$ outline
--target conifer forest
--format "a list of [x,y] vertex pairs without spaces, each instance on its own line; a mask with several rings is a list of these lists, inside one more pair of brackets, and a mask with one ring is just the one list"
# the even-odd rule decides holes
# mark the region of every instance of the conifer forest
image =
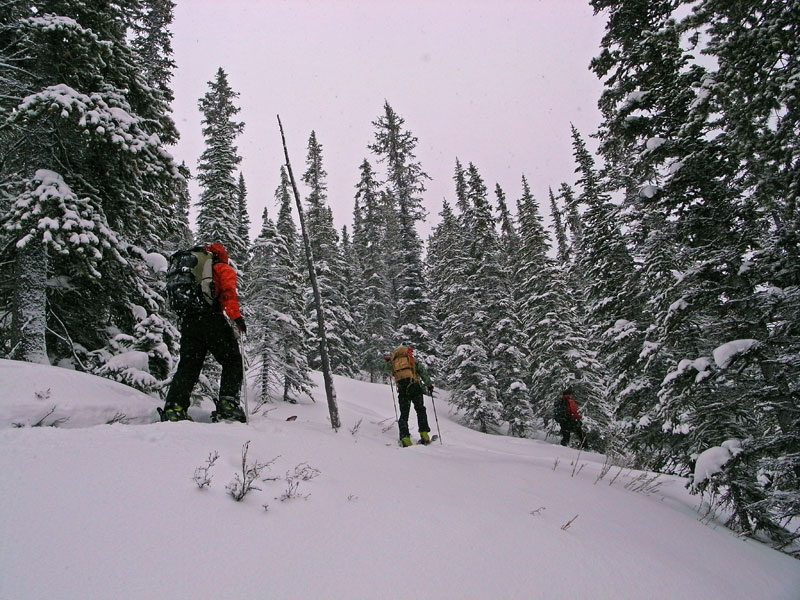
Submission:
[[[732,514],[729,527],[785,548],[796,539],[800,502],[800,8],[798,0],[590,0],[593,9],[607,18],[606,34],[589,68],[603,84],[598,131],[570,130],[576,179],[550,182],[548,198],[535,198],[524,173],[520,198],[510,197],[464,155],[452,159],[452,201],[445,200],[438,215],[427,215],[422,205],[429,176],[415,153],[420,141],[390,100],[365,117],[375,135],[353,163],[352,222],[338,229],[327,199],[326,151],[335,152],[336,142],[308,132],[304,156],[293,157],[322,304],[331,369],[338,375],[375,381],[384,377],[384,355],[401,342],[414,347],[467,424],[482,432],[522,437],[553,427],[552,402],[570,385],[579,401],[590,446],[620,464],[689,476],[700,452],[726,447],[732,456],[717,474],[696,486]],[[164,296],[166,256],[179,249],[213,241],[224,244],[237,268],[240,299],[248,326],[249,375],[260,391],[251,408],[282,401],[297,402],[313,387],[309,372],[320,368],[320,333],[287,165],[265,165],[280,183],[255,228],[248,217],[248,188],[235,141],[245,128],[226,70],[219,68],[200,99],[205,149],[197,165],[176,164],[169,150],[180,136],[171,107],[173,0],[0,0],[0,265],[0,358],[56,365],[100,375],[163,398],[177,362],[180,335]],[[198,398],[212,398],[217,377],[211,364],[195,391]],[[418,232],[426,218],[436,223],[426,240]],[[194,178],[203,192],[190,199],[189,179]],[[594,154],[585,143],[590,136],[600,144]]]

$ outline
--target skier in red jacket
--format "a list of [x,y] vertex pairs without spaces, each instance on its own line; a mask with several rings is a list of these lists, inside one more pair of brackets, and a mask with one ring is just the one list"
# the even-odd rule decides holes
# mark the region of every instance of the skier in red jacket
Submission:
[[226,321],[225,314],[234,321],[239,332],[246,333],[246,325],[240,311],[236,286],[236,272],[228,263],[228,254],[222,244],[214,243],[204,247],[213,254],[212,276],[215,302],[210,305],[199,305],[183,314],[180,327],[181,337],[180,360],[165,401],[164,414],[167,420],[177,421],[190,419],[187,413],[192,391],[198,380],[208,351],[220,363],[222,370],[218,399],[215,404],[219,418],[245,422],[245,415],[239,403],[239,393],[243,377],[242,358],[234,332]]
[[573,396],[573,388],[567,387],[563,392],[560,398],[556,401],[554,409],[554,417],[561,429],[561,445],[568,446],[572,431],[575,432],[579,437],[581,447],[585,446],[586,441],[586,437],[581,425],[581,417],[578,410],[578,406]]

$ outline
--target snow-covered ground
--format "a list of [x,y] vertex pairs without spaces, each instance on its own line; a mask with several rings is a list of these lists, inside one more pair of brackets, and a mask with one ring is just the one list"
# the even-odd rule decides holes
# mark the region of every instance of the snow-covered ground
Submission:
[[[343,428],[332,431],[321,384],[314,403],[275,403],[249,424],[209,424],[207,411],[190,409],[197,423],[153,423],[157,401],[124,386],[68,370],[0,360],[0,598],[5,599],[246,599],[250,598],[445,599],[793,599],[800,598],[800,562],[755,541],[740,538],[708,517],[698,497],[690,496],[679,478],[650,476],[613,467],[605,473],[603,456],[560,447],[554,443],[480,434],[458,424],[441,395],[436,403],[443,444],[398,448],[390,387],[336,377],[335,381]],[[243,445],[249,441],[248,462],[272,463],[240,503],[225,490],[241,469]],[[199,488],[192,476],[217,451],[209,487]],[[57,427],[29,427],[42,420],[45,426],[68,417]]]

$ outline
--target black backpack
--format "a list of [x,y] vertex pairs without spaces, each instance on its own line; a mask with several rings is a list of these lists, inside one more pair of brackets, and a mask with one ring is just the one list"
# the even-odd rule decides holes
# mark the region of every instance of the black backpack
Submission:
[[179,314],[194,310],[196,311],[207,310],[214,302],[213,277],[213,254],[202,247],[197,247],[178,251],[171,255],[169,259],[166,282],[166,290],[169,307]]
[[568,421],[568,415],[566,407],[566,401],[564,397],[560,396],[555,400],[553,407],[553,416],[555,421],[559,423]]

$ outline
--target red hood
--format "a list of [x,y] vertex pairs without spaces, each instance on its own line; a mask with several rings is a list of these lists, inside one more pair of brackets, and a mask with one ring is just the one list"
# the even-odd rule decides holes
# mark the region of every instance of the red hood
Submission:
[[229,261],[228,253],[222,244],[218,243],[213,243],[205,246],[206,249],[214,254],[219,262],[226,263],[226,265]]

